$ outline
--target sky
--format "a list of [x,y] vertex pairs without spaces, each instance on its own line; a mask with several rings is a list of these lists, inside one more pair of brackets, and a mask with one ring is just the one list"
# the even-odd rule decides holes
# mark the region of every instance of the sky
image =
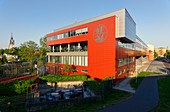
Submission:
[[11,35],[12,31],[15,42],[15,46],[19,47],[22,43],[30,40],[34,41],[39,45],[39,39],[49,33],[53,32],[54,29],[74,23],[75,23],[75,20],[80,21],[110,12],[123,8],[126,8],[136,23],[136,31],[138,36],[147,44],[152,44],[156,47],[170,47],[170,0],[0,0],[0,48],[8,48],[9,42]]

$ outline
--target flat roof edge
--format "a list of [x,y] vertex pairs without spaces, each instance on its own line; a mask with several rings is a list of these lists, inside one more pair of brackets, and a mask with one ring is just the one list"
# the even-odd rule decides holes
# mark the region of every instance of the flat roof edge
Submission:
[[[54,32],[60,31],[63,30],[74,27],[88,23],[102,19],[114,16],[116,16],[115,13],[119,11],[125,11],[123,12],[127,11],[126,8],[124,8],[114,11],[101,15],[94,17],[84,20],[78,22],[65,26],[55,29],[54,28]],[[135,21],[134,23],[136,24]]]

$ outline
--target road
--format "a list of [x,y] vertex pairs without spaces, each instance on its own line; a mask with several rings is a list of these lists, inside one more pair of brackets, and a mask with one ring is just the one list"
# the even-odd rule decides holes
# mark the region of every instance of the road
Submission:
[[[146,112],[156,107],[158,103],[159,99],[158,87],[157,82],[157,78],[163,76],[147,76],[149,77],[145,77],[140,85],[137,90],[134,96],[131,98],[125,101],[115,105],[109,107],[99,111],[100,112]],[[161,60],[154,60],[151,64],[148,70],[148,71],[155,72],[160,72],[165,73],[167,70],[165,66],[164,67],[164,62],[160,62],[164,59],[159,59]],[[170,63],[168,63],[169,65],[170,67]]]

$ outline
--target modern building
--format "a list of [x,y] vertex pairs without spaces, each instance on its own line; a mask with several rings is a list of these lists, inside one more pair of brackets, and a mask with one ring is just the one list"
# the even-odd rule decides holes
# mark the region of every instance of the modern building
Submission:
[[13,38],[13,34],[11,32],[11,37],[10,41],[9,48],[10,49],[15,47]]
[[123,79],[131,74],[135,71],[136,59],[137,58],[143,57],[147,59],[146,52],[147,46],[136,34],[136,24],[128,12],[124,7],[123,9],[117,10],[109,13],[85,20],[78,22],[56,29],[51,33],[46,35],[47,37],[47,45],[51,47],[51,51],[47,53],[48,59],[47,67],[51,63],[59,64],[62,70],[63,65],[67,63],[72,66],[73,66],[74,70],[73,74],[85,74],[89,75],[92,79],[103,79],[107,77],[110,77],[114,79]]

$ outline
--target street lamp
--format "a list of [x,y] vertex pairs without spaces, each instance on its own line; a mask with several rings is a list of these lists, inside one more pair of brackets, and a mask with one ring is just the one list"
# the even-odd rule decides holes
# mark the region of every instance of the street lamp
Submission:
[[6,103],[8,104],[8,112],[10,112],[10,106],[11,102]]

